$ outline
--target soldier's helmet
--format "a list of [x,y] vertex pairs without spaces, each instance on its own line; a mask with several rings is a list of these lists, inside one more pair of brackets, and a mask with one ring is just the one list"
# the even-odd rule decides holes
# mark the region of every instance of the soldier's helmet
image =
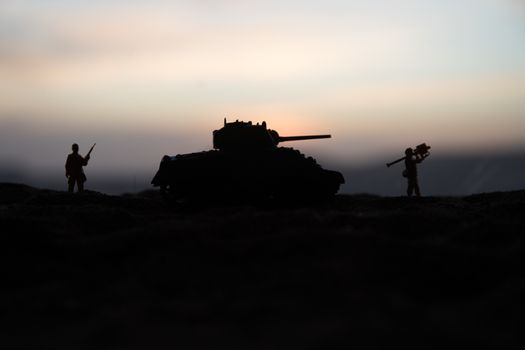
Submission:
[[79,148],[78,144],[74,143],[72,146],[72,151],[77,153],[79,149]]
[[410,156],[408,155],[413,155],[413,149],[409,147],[409,149],[408,147],[405,151],[405,155]]

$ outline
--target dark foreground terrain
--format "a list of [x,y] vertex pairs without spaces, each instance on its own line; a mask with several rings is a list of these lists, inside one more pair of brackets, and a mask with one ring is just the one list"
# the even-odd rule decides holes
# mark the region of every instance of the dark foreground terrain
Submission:
[[90,192],[80,195],[36,189],[22,185],[0,184],[0,234],[2,286],[0,297],[0,348],[71,349],[208,349],[213,348],[262,349],[348,348],[353,344],[365,348],[418,346],[422,349],[451,347],[509,349],[522,349],[525,279],[522,267],[525,250],[525,191],[483,194],[459,198],[385,198],[366,195],[336,197],[333,202],[321,204],[226,204],[177,206],[164,203],[154,192],[119,197]]

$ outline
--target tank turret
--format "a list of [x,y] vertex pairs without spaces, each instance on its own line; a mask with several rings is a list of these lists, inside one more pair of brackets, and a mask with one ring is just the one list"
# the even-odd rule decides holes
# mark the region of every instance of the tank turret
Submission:
[[288,141],[330,138],[330,135],[287,136],[282,137],[274,130],[268,129],[265,122],[257,123],[237,121],[228,123],[225,118],[222,129],[213,131],[213,150],[172,156],[167,155],[162,158],[159,169],[153,179],[152,184],[161,188],[161,192],[170,194],[177,198],[201,197],[230,197],[266,198],[270,197],[285,198],[309,198],[330,197],[337,193],[341,184],[346,182],[340,172],[324,169],[311,157],[307,157],[297,150],[287,147],[278,147],[278,143]]
[[233,122],[228,122],[224,118],[224,125],[221,129],[213,131],[213,145],[215,149],[230,151],[249,151],[259,149],[264,149],[275,148],[281,142],[317,139],[331,138],[331,135],[315,135],[293,136],[280,136],[277,131],[271,129],[267,129],[266,122],[254,124],[250,122],[237,121]]

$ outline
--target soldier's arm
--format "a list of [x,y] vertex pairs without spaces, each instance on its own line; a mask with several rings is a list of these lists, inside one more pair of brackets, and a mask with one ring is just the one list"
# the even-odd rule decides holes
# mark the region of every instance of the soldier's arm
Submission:
[[65,164],[65,175],[67,178],[70,174],[69,172],[70,166],[70,156],[68,156]]
[[417,163],[421,163],[428,155],[426,154],[424,155],[417,155],[416,159],[417,161]]

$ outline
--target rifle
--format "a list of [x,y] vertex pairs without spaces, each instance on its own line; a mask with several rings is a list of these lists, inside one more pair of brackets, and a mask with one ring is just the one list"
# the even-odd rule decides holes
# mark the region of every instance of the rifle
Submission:
[[94,144],[91,148],[87,154],[85,158],[89,158],[91,153],[93,150],[96,144],[95,142]]

